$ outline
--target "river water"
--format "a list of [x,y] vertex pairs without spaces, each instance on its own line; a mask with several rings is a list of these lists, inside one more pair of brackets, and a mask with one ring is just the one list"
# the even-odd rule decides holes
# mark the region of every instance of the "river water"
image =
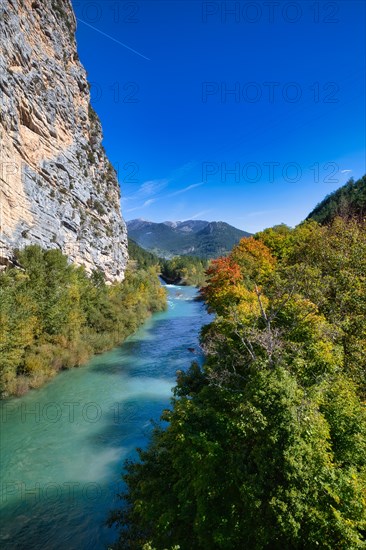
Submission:
[[121,475],[124,459],[136,457],[135,447],[145,446],[152,428],[152,420],[159,420],[162,409],[169,407],[177,369],[187,369],[192,360],[203,361],[198,342],[200,327],[210,321],[202,303],[194,301],[196,288],[167,286],[169,307],[167,311],[153,315],[142,328],[118,348],[92,359],[87,366],[63,372],[43,388],[0,405],[1,421],[1,522],[0,545],[3,549],[102,550],[116,537],[115,532],[103,525],[110,509],[120,505],[115,496],[122,488]]

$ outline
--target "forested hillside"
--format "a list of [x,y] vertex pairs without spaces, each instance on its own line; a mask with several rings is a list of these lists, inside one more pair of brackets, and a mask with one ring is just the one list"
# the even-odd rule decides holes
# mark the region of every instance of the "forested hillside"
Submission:
[[366,227],[356,220],[337,218],[323,227],[310,220],[293,229],[281,225],[242,240],[229,256],[212,261],[208,271],[208,284],[201,290],[208,307],[217,316],[203,331],[202,341],[207,357],[204,368],[194,364],[185,372],[179,372],[171,409],[164,412],[161,427],[156,428],[149,447],[139,451],[139,460],[127,463],[124,478],[126,489],[121,506],[110,518],[121,530],[116,549],[168,549],[195,550],[218,549],[283,550],[324,549],[355,550],[366,546]]
[[56,249],[46,251],[33,244],[16,254],[16,263],[19,267],[8,268],[0,274],[0,390],[3,397],[23,394],[30,388],[37,388],[60,370],[84,364],[92,354],[102,352],[120,343],[130,334],[135,331],[150,313],[164,309],[166,305],[166,297],[158,279],[158,268],[149,265],[142,269],[128,268],[124,282],[107,285],[102,271],[94,271],[90,278],[83,268],[69,264],[66,256]]
[[208,264],[208,260],[192,256],[178,256],[169,260],[161,260],[160,264],[161,266],[161,276],[167,283],[189,285],[200,287],[204,285],[206,281],[206,271]]
[[345,185],[329,195],[320,203],[316,206],[314,210],[309,214],[308,219],[312,219],[321,224],[329,223],[337,216],[346,217],[354,217],[363,222],[366,217],[366,176],[364,176],[356,181],[350,179]]
[[238,243],[240,239],[251,235],[224,222],[210,222],[199,220],[190,220],[183,222],[172,222],[156,223],[143,220],[132,220],[127,223],[129,236],[142,247],[153,252],[157,255],[166,258],[185,255],[196,256],[207,259],[217,257],[229,253],[233,246]]
[[207,260],[192,256],[176,256],[169,260],[161,258],[139,246],[134,240],[128,239],[130,261],[135,263],[138,268],[143,269],[153,266],[160,270],[161,277],[165,282],[169,284],[190,285],[200,287],[206,282],[206,269],[208,265]]
[[159,257],[152,253],[146,250],[141,247],[133,240],[129,238],[128,241],[128,251],[130,260],[136,262],[137,266],[141,269],[159,265],[161,261]]

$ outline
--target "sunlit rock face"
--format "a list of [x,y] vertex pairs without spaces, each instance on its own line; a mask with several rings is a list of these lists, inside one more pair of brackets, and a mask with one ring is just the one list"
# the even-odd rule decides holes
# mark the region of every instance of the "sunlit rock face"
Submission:
[[122,280],[127,260],[127,232],[120,210],[120,191],[115,172],[106,155],[102,145],[102,132],[100,122],[90,105],[90,93],[85,71],[78,58],[75,37],[76,20],[69,0],[1,0],[1,18],[0,27],[1,43],[0,78],[1,134],[0,171],[0,264],[12,257],[12,250],[36,243],[46,248],[60,248],[74,263],[85,266],[86,270],[101,269],[109,281]]

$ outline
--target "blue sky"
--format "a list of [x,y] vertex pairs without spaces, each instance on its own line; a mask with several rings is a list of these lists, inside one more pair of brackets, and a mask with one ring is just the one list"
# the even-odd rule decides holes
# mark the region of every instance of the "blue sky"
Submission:
[[255,231],[282,222],[295,226],[327,194],[347,181],[351,175],[356,178],[365,173],[365,3],[361,1],[320,2],[306,1],[285,2],[172,0],[102,1],[73,0],[78,23],[77,38],[80,58],[88,73],[94,107],[102,120],[105,149],[118,172],[122,193],[122,211],[126,220],[140,217],[154,221],[192,219],[222,220],[249,231]]

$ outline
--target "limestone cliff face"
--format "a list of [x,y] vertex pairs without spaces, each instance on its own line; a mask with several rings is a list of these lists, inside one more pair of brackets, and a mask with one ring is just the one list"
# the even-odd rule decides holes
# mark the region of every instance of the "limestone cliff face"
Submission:
[[120,194],[115,172],[107,158],[101,143],[102,135],[100,121],[90,105],[90,95],[85,71],[78,58],[74,35],[76,24],[70,0],[1,0],[1,18],[0,105],[1,109],[0,132],[1,146],[0,159],[0,255],[2,262],[11,257],[12,249],[35,243],[47,248],[58,247],[76,264],[85,266],[88,272],[96,268],[103,270],[108,280],[122,280],[127,260],[127,238],[126,227],[120,212]]

